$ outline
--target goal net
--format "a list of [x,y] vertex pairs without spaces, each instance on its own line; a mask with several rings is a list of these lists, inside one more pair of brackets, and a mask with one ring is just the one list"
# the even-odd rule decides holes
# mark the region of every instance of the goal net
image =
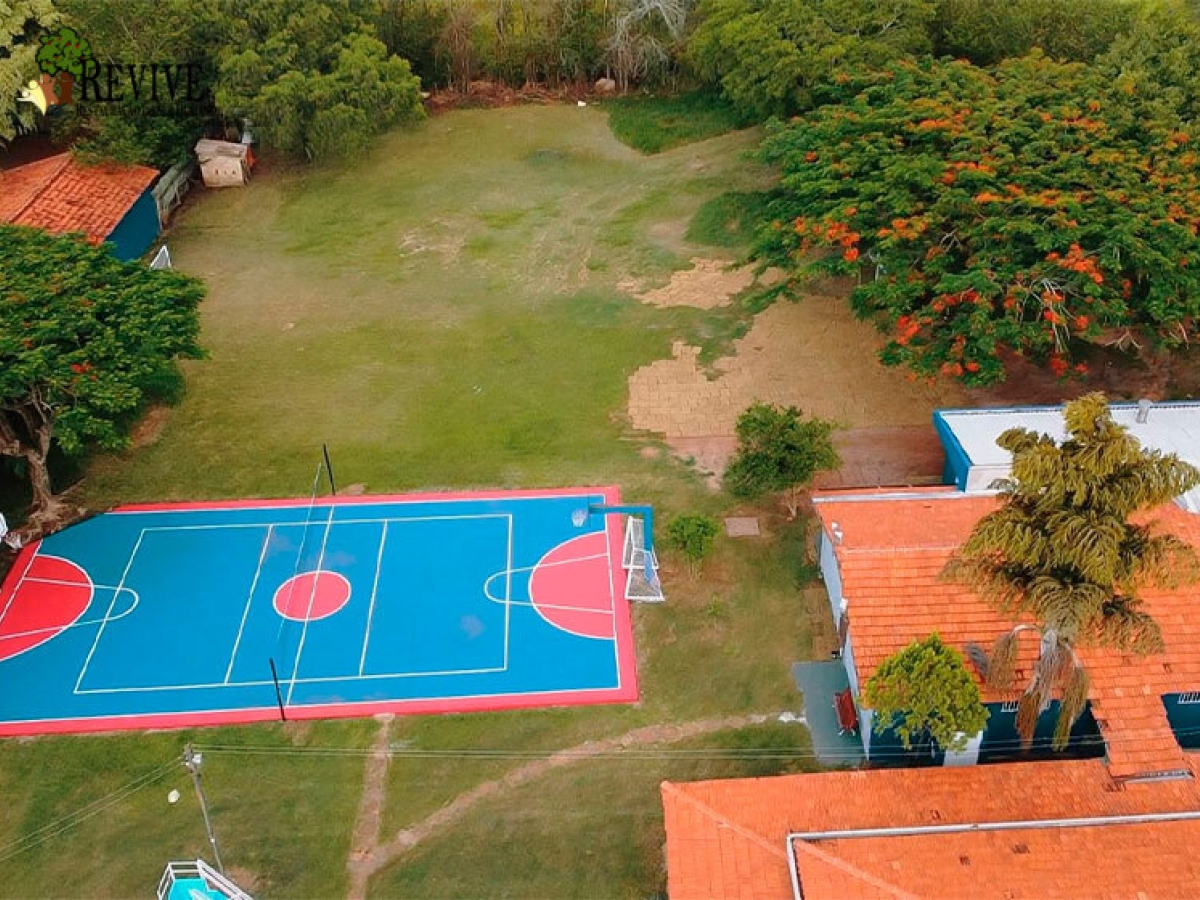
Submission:
[[647,551],[645,545],[644,521],[639,516],[629,516],[626,520],[626,525],[623,545],[622,564],[626,572],[625,598],[630,601],[647,602],[661,602],[665,599],[658,575],[659,563],[654,549]]

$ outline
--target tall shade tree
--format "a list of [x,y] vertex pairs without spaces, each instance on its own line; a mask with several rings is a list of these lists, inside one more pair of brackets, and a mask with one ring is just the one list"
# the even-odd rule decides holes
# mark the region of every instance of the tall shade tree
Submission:
[[37,112],[33,104],[17,100],[20,90],[39,75],[37,56],[42,47],[38,38],[62,22],[62,15],[49,0],[0,0],[0,146],[17,135],[35,127]]
[[731,101],[763,118],[802,112],[815,104],[820,87],[848,67],[879,64],[931,49],[928,28],[936,9],[933,0],[705,0],[697,11],[698,24],[688,43],[688,55],[699,77],[721,88]]
[[1052,58],[1065,61],[1089,62],[1129,32],[1141,4],[1124,0],[945,0],[939,1],[933,32],[936,55],[967,59],[978,65],[993,65],[1005,59],[1024,55],[1037,48]]
[[[98,63],[117,66],[122,72],[127,65],[164,64],[193,64],[199,78],[198,95],[209,96],[215,68],[212,58],[218,43],[221,16],[208,4],[197,4],[187,0],[124,0],[101,4],[90,0],[54,0],[79,34],[85,36]],[[108,160],[167,168],[189,158],[195,140],[216,124],[216,115],[209,103],[158,103],[149,98],[143,89],[138,97],[127,83],[120,104],[88,101],[76,90],[74,104],[60,109],[53,122],[57,133],[70,140],[74,151],[85,160]]]
[[965,544],[942,572],[944,578],[966,584],[1000,612],[1024,621],[998,640],[985,667],[989,685],[1000,691],[1012,689],[1020,633],[1031,630],[1039,635],[1038,658],[1019,705],[1016,728],[1026,742],[1057,691],[1063,695],[1054,740],[1056,750],[1066,745],[1072,726],[1085,707],[1089,682],[1075,650],[1090,644],[1143,655],[1163,649],[1159,624],[1148,614],[1139,595],[1145,587],[1168,587],[1196,579],[1200,568],[1194,548],[1173,535],[1158,532],[1152,523],[1131,520],[1136,514],[1157,508],[1200,484],[1200,472],[1173,455],[1143,448],[1124,426],[1115,423],[1103,394],[1090,394],[1065,405],[1065,440],[1018,428],[1003,432],[997,443],[1014,457],[1010,477],[1000,481],[1001,507],[979,520]]
[[764,146],[764,157],[782,168],[781,184],[756,249],[761,260],[804,276],[835,273],[860,277],[849,298],[858,315],[871,319],[890,336],[880,358],[928,377],[947,375],[977,386],[1004,379],[1004,349],[1040,359],[1059,375],[1084,365],[1071,359],[1082,343],[1131,343],[1152,352],[1164,351],[1200,338],[1200,159],[1189,127],[1128,79],[1109,80],[1084,65],[1057,63],[1035,54],[986,70],[952,60],[905,62],[848,77],[841,104],[824,106],[801,119],[774,127]]
[[67,454],[77,454],[90,447],[115,450],[126,445],[128,428],[151,388],[163,382],[179,357],[200,357],[198,305],[205,293],[201,282],[177,272],[152,270],[139,261],[123,262],[115,258],[107,246],[93,246],[73,236],[52,236],[39,229],[0,225],[0,454],[22,462],[33,492],[32,528],[52,521],[57,510],[46,459],[54,442]]
[[875,713],[872,728],[877,734],[893,730],[907,750],[929,739],[945,750],[961,750],[970,738],[982,730],[990,715],[982,702],[979,688],[967,669],[961,653],[943,643],[936,632],[924,640],[914,642],[879,664],[864,688],[863,703]]
[[333,0],[319,5],[286,0],[246,4],[226,0],[222,4],[222,47],[217,53],[218,70],[216,100],[223,113],[252,118],[265,143],[313,159],[351,155],[364,149],[373,136],[397,124],[414,122],[424,116],[419,81],[406,60],[390,54],[371,23],[378,7],[363,0]]
[[1182,120],[1195,123],[1200,114],[1200,20],[1184,3],[1168,1],[1137,7],[1139,14],[1133,27],[1110,43],[1105,52],[1096,59],[1096,71],[1126,91],[1147,98],[1148,103],[1159,108],[1160,114],[1177,114]]

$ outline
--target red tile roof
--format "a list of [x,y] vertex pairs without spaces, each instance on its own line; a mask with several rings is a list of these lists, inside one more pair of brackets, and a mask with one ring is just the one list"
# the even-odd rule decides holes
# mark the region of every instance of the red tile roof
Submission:
[[[972,641],[987,647],[1013,625],[972,593],[958,585],[939,582],[938,573],[978,519],[995,507],[996,499],[987,496],[910,491],[903,495],[843,496],[834,491],[815,496],[816,510],[827,532],[836,521],[843,539],[835,547],[849,618],[849,634],[860,685],[866,681],[884,658],[916,639],[936,631],[948,643],[960,648]],[[1200,619],[1192,612],[1200,608],[1200,584],[1173,591],[1147,591],[1144,596],[1149,611],[1161,625],[1167,651],[1146,657],[1084,647],[1079,654],[1090,675],[1092,709],[1105,740],[1110,772],[1120,778],[1187,768],[1186,760],[1171,730],[1160,697],[1168,693],[1200,690]],[[1200,517],[1169,504],[1149,517],[1200,549]],[[1036,652],[1036,639],[1032,634],[1023,642],[1022,663],[1026,675]]]
[[99,243],[108,237],[133,205],[157,177],[158,171],[148,167],[111,165],[83,166],[69,154],[63,153],[0,173],[0,221],[46,229],[54,233],[83,232],[92,243]]
[[[953,768],[889,769],[661,785],[667,840],[668,894],[672,900],[784,900],[793,896],[786,836],[799,832],[811,835],[793,842],[797,877],[804,900],[859,898],[1041,898],[1112,897],[1171,898],[1189,896],[1200,881],[1200,860],[1191,851],[1200,841],[1200,819],[1053,828],[1038,825],[1047,821],[1200,811],[1200,787],[1194,778],[1154,783],[1122,783],[1113,779],[1101,760],[1072,760]],[[1014,830],[872,836],[817,837],[810,833],[997,823],[1020,823]]]

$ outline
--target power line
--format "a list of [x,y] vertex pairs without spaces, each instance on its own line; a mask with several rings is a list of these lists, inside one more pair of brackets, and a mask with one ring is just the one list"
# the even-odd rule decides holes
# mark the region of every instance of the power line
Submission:
[[94,817],[141,790],[161,780],[176,766],[176,760],[172,760],[140,776],[122,787],[43,826],[6,844],[0,845],[0,863],[30,850]]
[[[535,749],[481,748],[438,748],[392,747],[384,751],[388,759],[407,760],[535,760],[552,758],[603,759],[748,759],[862,758],[861,752],[836,750],[818,753],[810,748],[769,747],[656,748],[652,747],[620,747],[602,750],[583,748]],[[374,756],[381,752],[377,747],[297,747],[274,745],[239,744],[235,745],[197,745],[197,749],[217,754],[301,757],[358,758]],[[1116,735],[1106,739],[1101,735],[1085,735],[1072,740],[1070,748],[1109,747],[1116,745],[1145,745],[1143,739]],[[1044,749],[1052,746],[1054,737],[1036,737],[1026,744],[1020,738],[986,742],[986,750],[1009,750]],[[890,758],[907,758],[913,754],[898,748],[877,748]],[[1176,738],[1200,734],[1200,727],[1173,729]]]

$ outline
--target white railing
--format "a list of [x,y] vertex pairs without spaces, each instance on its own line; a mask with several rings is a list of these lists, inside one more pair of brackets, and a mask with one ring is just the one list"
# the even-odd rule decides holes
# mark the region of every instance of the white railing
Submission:
[[201,879],[207,889],[217,891],[230,900],[254,900],[251,896],[241,889],[226,877],[201,859],[190,861],[173,861],[168,863],[159,884],[157,894],[158,900],[166,900],[172,887],[177,880],[192,879]]
[[195,172],[195,162],[190,160],[174,166],[165,173],[153,190],[160,221],[160,228],[165,227],[172,213],[182,202],[184,196],[190,189]]

